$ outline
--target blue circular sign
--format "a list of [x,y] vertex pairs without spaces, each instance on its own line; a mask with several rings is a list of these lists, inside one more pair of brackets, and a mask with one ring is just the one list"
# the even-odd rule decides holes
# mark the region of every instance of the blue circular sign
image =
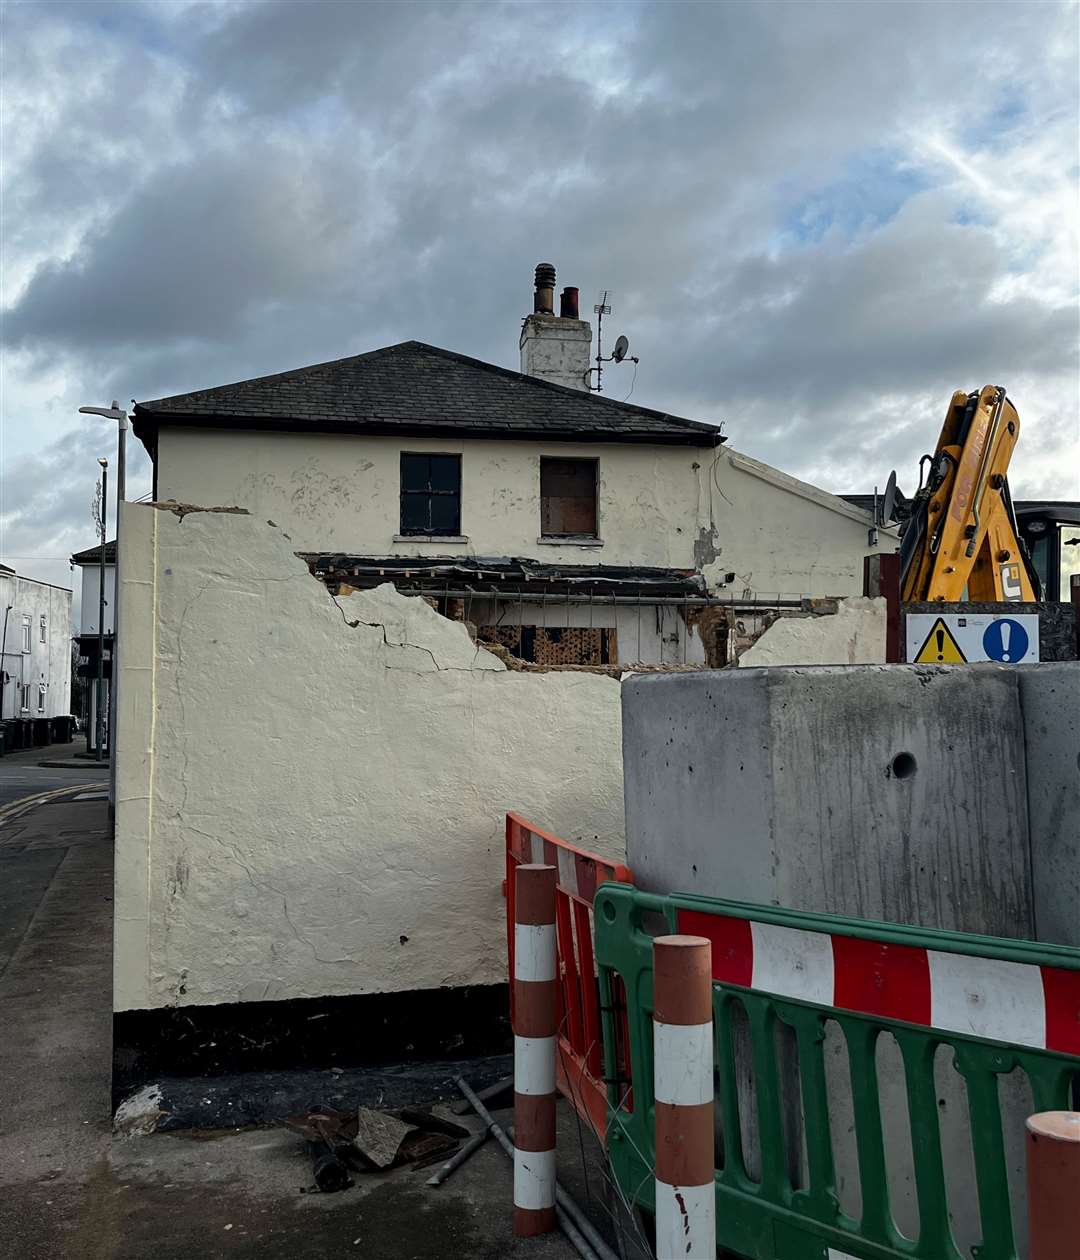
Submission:
[[1016,663],[1022,660],[1027,653],[1029,645],[1029,636],[1023,625],[1016,620],[1004,618],[993,621],[987,627],[983,636],[983,648],[990,660],[1006,663]]

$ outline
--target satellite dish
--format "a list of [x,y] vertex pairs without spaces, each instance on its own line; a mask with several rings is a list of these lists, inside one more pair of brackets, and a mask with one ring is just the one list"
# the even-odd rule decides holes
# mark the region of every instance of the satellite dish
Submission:
[[881,522],[884,526],[896,520],[895,516],[897,496],[896,473],[895,470],[890,473],[885,490],[881,508]]
[[621,362],[626,357],[629,347],[627,336],[621,335],[617,339],[613,351],[612,358],[617,363]]

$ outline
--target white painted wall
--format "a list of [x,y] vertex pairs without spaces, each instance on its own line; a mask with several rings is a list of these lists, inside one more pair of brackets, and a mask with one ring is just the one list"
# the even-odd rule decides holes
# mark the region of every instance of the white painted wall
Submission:
[[[3,653],[1,667],[8,676],[3,689],[3,718],[60,716],[70,713],[71,645],[71,590],[20,576],[0,573],[0,649]],[[30,651],[22,651],[24,618],[28,618],[30,626]],[[20,689],[24,683],[30,687],[29,707],[23,710]],[[45,686],[45,709],[39,710],[40,686]],[[42,642],[41,617],[45,619],[45,642]],[[6,631],[4,635],[4,615],[8,607]]]
[[[99,595],[101,566],[87,564],[81,567],[81,586],[80,635],[98,634]],[[108,563],[105,567],[105,601],[104,631],[107,635],[113,633],[115,622],[115,566]]]
[[[339,435],[276,434],[194,429],[163,429],[159,435],[158,498],[204,505],[239,505],[285,529],[297,550],[345,552],[364,555],[517,556],[553,563],[695,567],[695,542],[712,586],[720,584],[728,571],[737,575],[729,591],[763,597],[862,594],[862,559],[868,552],[869,515],[833,496],[732,451],[676,447],[482,440],[429,440]],[[462,453],[462,527],[466,542],[398,541],[401,450]],[[540,542],[539,459],[543,455],[600,459],[600,548]],[[895,541],[883,535],[883,550],[895,550]]]
[[785,666],[885,664],[886,649],[887,606],[884,598],[854,597],[840,601],[835,615],[780,617],[738,660],[738,666]]
[[623,854],[619,684],[606,677],[573,673],[511,673],[420,599],[406,599],[387,586],[333,600],[294,554],[296,543],[262,517],[193,513],[180,520],[166,510],[123,504],[120,609],[124,640],[119,697],[116,838],[115,1007],[122,1009],[420,989],[506,979],[502,897],[504,812],[511,807],[612,856]]

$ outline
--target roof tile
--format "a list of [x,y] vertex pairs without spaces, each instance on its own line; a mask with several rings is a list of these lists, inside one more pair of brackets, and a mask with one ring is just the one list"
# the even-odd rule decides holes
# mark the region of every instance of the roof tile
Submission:
[[144,438],[161,426],[189,425],[234,428],[483,435],[483,431],[566,440],[587,438],[712,446],[722,441],[718,427],[570,389],[413,340],[371,352],[278,374],[137,404],[133,416],[136,434]]

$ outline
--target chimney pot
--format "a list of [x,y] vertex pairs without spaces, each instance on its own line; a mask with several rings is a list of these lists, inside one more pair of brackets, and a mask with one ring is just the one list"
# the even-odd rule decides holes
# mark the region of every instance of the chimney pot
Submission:
[[564,287],[560,301],[560,317],[574,319],[579,319],[579,289],[575,287]]
[[554,293],[556,278],[556,271],[554,265],[547,263],[539,263],[535,269],[535,276],[534,313],[543,314],[554,314]]

